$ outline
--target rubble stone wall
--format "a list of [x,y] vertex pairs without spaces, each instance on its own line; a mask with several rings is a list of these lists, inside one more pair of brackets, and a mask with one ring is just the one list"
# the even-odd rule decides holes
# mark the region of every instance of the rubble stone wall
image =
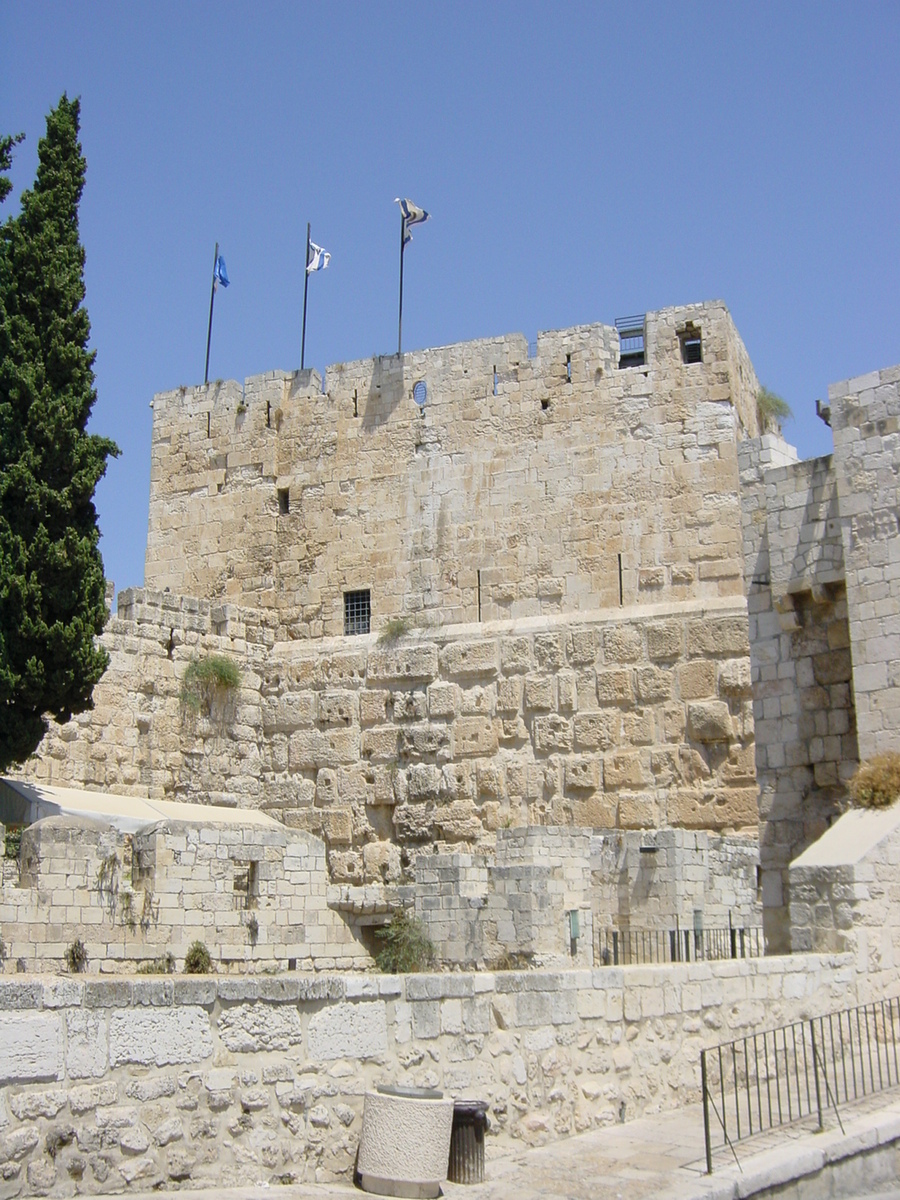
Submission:
[[727,1038],[851,1005],[865,990],[850,956],[805,956],[647,968],[367,977],[353,976],[191,977],[124,979],[18,977],[0,981],[0,1166],[5,1196],[115,1192],[185,1184],[204,1186],[351,1179],[365,1091],[382,1082],[441,1088],[447,1095],[488,1100],[493,1144],[542,1143],[618,1120],[698,1101],[700,1049]]
[[[149,588],[269,609],[283,637],[315,639],[343,633],[343,592],[370,589],[373,630],[400,616],[426,626],[584,611],[624,605],[741,596],[740,517],[736,447],[739,437],[756,433],[756,376],[726,308],[719,302],[646,314],[646,365],[620,370],[618,335],[613,327],[592,325],[538,335],[534,357],[521,334],[329,367],[323,384],[316,372],[278,373],[158,394],[154,399],[150,515],[145,581]],[[690,328],[702,338],[702,362],[685,363],[680,335]],[[412,389],[421,382],[428,389],[424,408],[415,404]]]

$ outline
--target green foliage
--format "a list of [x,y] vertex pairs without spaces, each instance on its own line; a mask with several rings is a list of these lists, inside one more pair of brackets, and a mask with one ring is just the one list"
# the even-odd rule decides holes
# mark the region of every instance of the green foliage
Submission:
[[4,851],[4,857],[12,859],[18,859],[24,826],[20,825],[9,825],[5,828]]
[[384,943],[375,958],[378,967],[382,972],[395,974],[425,971],[434,965],[436,957],[435,949],[421,921],[411,915],[404,909],[395,911],[389,924],[376,931],[376,936]]
[[379,634],[378,640],[379,644],[391,644],[399,640],[408,633],[411,625],[410,620],[404,617],[396,617],[388,620],[382,628]]
[[780,396],[766,388],[761,386],[757,393],[756,402],[758,423],[761,432],[765,432],[775,429],[780,430],[782,424],[794,416],[788,403]]
[[189,712],[208,714],[217,695],[236,690],[241,684],[241,670],[234,661],[223,655],[211,655],[190,661],[183,677],[180,699],[182,707]]
[[82,973],[87,969],[88,961],[88,954],[83,941],[77,937],[65,952],[65,960],[70,971],[74,973]]
[[0,204],[8,196],[12,189],[12,184],[5,174],[11,167],[13,148],[24,140],[24,134],[20,133],[18,135],[0,137]]
[[190,974],[203,974],[210,973],[212,966],[212,960],[208,949],[202,941],[196,939],[189,948],[185,956],[184,965],[184,972]]
[[145,961],[138,966],[137,973],[147,975],[164,974],[174,974],[176,966],[175,958],[168,950],[163,956]]
[[[113,441],[85,432],[96,396],[83,279],[84,253],[78,234],[78,207],[84,183],[85,163],[78,140],[79,103],[64,96],[48,117],[46,136],[39,141],[37,178],[33,189],[22,194],[20,213],[0,226],[0,773],[33,753],[46,731],[48,715],[62,722],[90,707],[93,688],[108,664],[106,652],[94,642],[106,623],[105,585],[93,496],[109,456],[119,453]],[[0,139],[0,171],[7,166],[15,139]],[[0,195],[8,193],[8,181],[0,175]]]
[[874,808],[884,808],[893,805],[900,796],[900,754],[893,751],[876,756],[859,766],[848,786],[851,798],[857,807]]

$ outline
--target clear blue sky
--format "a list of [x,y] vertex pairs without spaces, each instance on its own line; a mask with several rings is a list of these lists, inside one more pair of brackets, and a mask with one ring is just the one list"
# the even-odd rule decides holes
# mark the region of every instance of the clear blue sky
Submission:
[[217,297],[210,378],[299,368],[305,222],[333,256],[330,269],[311,278],[306,364],[317,367],[396,349],[398,194],[433,212],[406,255],[404,346],[408,349],[518,331],[527,334],[681,303],[720,298],[728,304],[762,381],[789,400],[797,417],[785,430],[804,455],[828,453],[831,436],[813,412],[828,383],[899,361],[900,5],[893,3],[514,3],[227,3],[3,0],[0,10],[0,131],[25,131],[4,213],[17,212],[17,191],[32,183],[45,116],[64,90],[82,98],[82,141],[89,168],[80,216],[98,393],[91,427],[115,438],[123,451],[97,492],[106,572],[119,588],[142,582],[149,482],[151,400],[153,392],[202,381],[213,247],[219,240],[233,285]]

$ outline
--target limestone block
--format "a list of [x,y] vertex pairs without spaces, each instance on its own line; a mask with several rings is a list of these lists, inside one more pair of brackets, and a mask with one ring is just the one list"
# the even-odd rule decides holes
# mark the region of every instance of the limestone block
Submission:
[[574,721],[575,743],[579,749],[609,749],[618,744],[621,715],[616,711],[607,710],[600,712],[580,713],[575,716]]
[[439,768],[431,764],[412,763],[406,771],[407,795],[410,803],[419,803],[425,801],[436,801],[440,796],[442,781],[442,774]]
[[623,625],[605,629],[603,636],[604,659],[607,663],[630,662],[637,662],[643,655],[643,645],[641,631],[639,627],[631,625]]
[[597,635],[594,629],[573,629],[570,634],[568,648],[569,661],[574,665],[580,666],[594,664],[597,654]]
[[573,743],[573,735],[572,722],[557,714],[552,714],[547,716],[539,716],[534,718],[533,727],[533,735],[535,751],[541,753],[566,752],[571,751]]
[[597,697],[601,705],[620,705],[633,703],[634,697],[632,670],[625,668],[615,668],[597,671]]
[[387,1026],[385,1001],[342,1002],[321,1010],[310,1017],[308,1029],[308,1056],[314,1060],[330,1060],[342,1058],[356,1058],[365,1059],[377,1057],[387,1052]]
[[433,643],[416,646],[406,646],[387,648],[377,648],[369,654],[367,676],[370,682],[388,681],[398,679],[416,679],[428,681],[435,679],[438,673],[438,649]]
[[607,790],[615,790],[621,788],[639,788],[651,782],[645,772],[641,756],[637,753],[624,751],[616,751],[604,755],[603,766],[604,785]]
[[524,704],[526,709],[549,711],[553,710],[555,706],[553,679],[546,675],[527,675],[524,682]]
[[730,740],[733,735],[733,727],[730,713],[727,703],[720,701],[707,701],[703,702],[691,702],[688,706],[688,722],[689,734],[691,738],[702,743],[709,743]]
[[360,723],[364,725],[381,724],[386,720],[387,706],[391,693],[385,689],[364,689],[359,694],[359,715]]
[[635,673],[638,698],[644,703],[653,703],[669,699],[672,691],[672,672],[654,666],[638,667]]
[[411,758],[422,758],[436,755],[446,757],[450,749],[450,732],[445,725],[428,724],[401,729],[398,744],[398,753]]
[[364,758],[376,761],[391,761],[397,757],[400,733],[395,726],[383,726],[369,729],[363,731],[361,741],[362,754]]
[[499,680],[497,694],[497,706],[499,713],[520,712],[523,696],[523,681],[519,678],[514,677]]
[[165,1066],[170,1064],[199,1062],[211,1055],[213,1050],[209,1016],[202,1008],[188,1006],[169,1009],[116,1010],[111,1014],[109,1028],[110,1067],[129,1064]]
[[684,645],[683,627],[681,622],[676,620],[660,621],[647,624],[647,638],[648,654],[651,659],[656,660],[676,659],[683,653]]
[[488,717],[458,717],[451,726],[452,739],[451,744],[453,758],[486,756],[496,753],[498,746],[498,731],[496,723]]
[[749,659],[742,658],[727,661],[720,664],[718,678],[719,692],[724,695],[744,697],[751,694],[751,667]]
[[703,660],[699,660],[694,662],[679,664],[676,670],[676,674],[680,696],[684,701],[716,696],[716,667],[714,662]]
[[70,1079],[99,1078],[107,1073],[109,1060],[108,1014],[100,1010],[70,1009],[66,1011],[66,1068]]
[[67,1093],[59,1088],[50,1091],[21,1093],[10,1097],[9,1106],[13,1114],[18,1120],[33,1121],[40,1117],[51,1119],[64,1107],[67,1101]]
[[329,809],[321,814],[321,827],[323,836],[329,845],[349,845],[352,841],[352,811],[348,809]]
[[535,664],[532,641],[529,637],[522,636],[501,639],[500,648],[500,655],[502,671],[506,675],[521,674],[534,668]]
[[289,740],[289,764],[292,771],[318,768],[356,762],[359,756],[360,736],[356,728],[344,729],[333,728],[325,730],[301,730],[292,734]]
[[496,676],[499,672],[499,648],[496,640],[484,640],[452,643],[445,647],[441,655],[441,664],[443,672],[449,676],[484,675]]
[[235,1053],[251,1053],[266,1050],[277,1050],[284,1051],[302,1042],[302,1026],[298,1010],[290,1004],[274,1005],[270,1003],[256,1002],[237,1005],[222,1012],[218,1022],[219,1035],[226,1048]]
[[95,1108],[115,1105],[117,1098],[117,1086],[113,1081],[100,1084],[84,1085],[71,1088],[68,1094],[69,1109],[72,1115],[80,1115]]
[[434,811],[432,805],[411,805],[403,804],[397,806],[393,811],[393,824],[397,838],[402,842],[407,840],[413,843],[431,840],[434,835]]
[[425,692],[394,692],[391,697],[392,707],[393,720],[424,720],[427,715],[427,700]]
[[356,693],[345,691],[323,692],[318,696],[317,711],[317,720],[321,724],[345,727],[354,724],[358,717],[358,699]]
[[428,715],[432,718],[456,716],[459,709],[460,697],[460,690],[457,684],[442,682],[431,684],[427,689]]
[[721,656],[750,655],[747,620],[737,615],[733,617],[715,617],[709,616],[702,619],[693,619],[688,622],[687,635],[687,654],[692,657],[706,655]]
[[570,712],[575,710],[577,706],[577,678],[575,672],[570,670],[560,670],[557,675],[558,704],[560,710]]
[[0,1012],[0,1082],[27,1082],[57,1079],[61,1077],[63,1065],[63,1043],[61,1014],[57,1013],[34,1013]]
[[599,758],[595,756],[590,757],[572,758],[565,760],[565,785],[567,791],[576,790],[596,790],[601,784],[601,763]]

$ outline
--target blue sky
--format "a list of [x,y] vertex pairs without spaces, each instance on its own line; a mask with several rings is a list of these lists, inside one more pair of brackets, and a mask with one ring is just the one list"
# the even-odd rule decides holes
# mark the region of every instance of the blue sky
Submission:
[[275,3],[3,0],[0,10],[0,130],[25,133],[4,215],[17,211],[17,191],[32,183],[45,116],[64,90],[82,99],[82,141],[89,169],[80,215],[98,392],[91,428],[115,438],[122,449],[97,494],[106,572],[119,588],[142,582],[149,484],[150,400],[156,391],[202,381],[213,247],[219,240],[233,285],[217,297],[209,377],[244,377],[270,368],[299,368],[305,225],[334,258],[311,282],[306,365],[318,367],[396,349],[398,215],[392,198],[404,194],[433,212],[405,256],[404,347],[408,349],[518,331],[525,334],[716,297],[727,302],[762,381],[789,400],[797,417],[785,430],[805,456],[830,451],[830,434],[814,413],[830,382],[898,362],[900,6],[895,3],[560,3]]

